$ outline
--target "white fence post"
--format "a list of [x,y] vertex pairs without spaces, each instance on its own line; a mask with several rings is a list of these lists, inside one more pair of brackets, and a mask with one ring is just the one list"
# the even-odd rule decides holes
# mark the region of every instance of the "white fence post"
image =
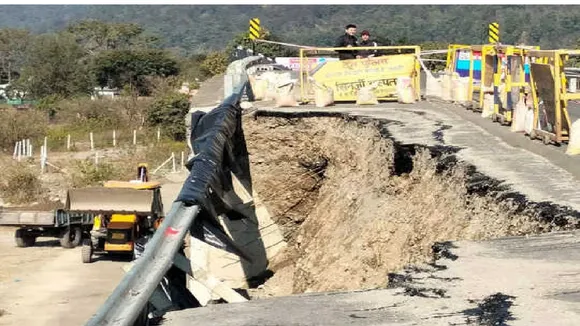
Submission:
[[69,133],[67,136],[67,151],[70,150],[71,144],[71,136]]
[[133,133],[133,145],[136,145],[136,131],[134,128]]
[[94,150],[94,143],[93,132],[90,132],[89,136],[90,138],[90,146],[91,150]]
[[176,171],[176,161],[175,154],[176,153],[172,152],[172,172],[175,173]]
[[184,162],[185,160],[184,151],[181,151],[181,168],[180,168],[183,172],[184,168]]
[[18,150],[17,151],[17,160],[20,161],[21,161],[22,147],[22,143],[23,142],[19,141],[17,143]]
[[47,147],[43,145],[42,147],[41,145],[41,157],[40,161],[41,169],[41,173],[44,173],[47,161]]
[[116,147],[116,130],[113,130],[113,147]]
[[161,141],[160,140],[160,129],[158,126],[157,131],[157,142]]
[[14,150],[13,155],[13,159],[17,159],[18,153],[18,146],[19,142],[15,142]]

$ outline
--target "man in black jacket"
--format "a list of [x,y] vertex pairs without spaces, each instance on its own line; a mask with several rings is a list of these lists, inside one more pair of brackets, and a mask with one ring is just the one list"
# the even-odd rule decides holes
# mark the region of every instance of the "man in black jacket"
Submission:
[[[352,24],[348,24],[345,28],[345,34],[339,37],[334,47],[357,47],[357,39],[355,35],[356,33],[356,25]],[[339,60],[345,60],[361,58],[358,55],[358,51],[354,50],[336,50],[339,54]]]
[[[361,39],[363,40],[359,42],[359,46],[362,47],[376,47],[378,46],[377,42],[371,41],[370,38],[370,33],[368,30],[364,30],[361,34]],[[377,56],[381,56],[378,50],[372,50],[368,49],[370,50],[359,50],[358,53],[362,58],[368,58]]]

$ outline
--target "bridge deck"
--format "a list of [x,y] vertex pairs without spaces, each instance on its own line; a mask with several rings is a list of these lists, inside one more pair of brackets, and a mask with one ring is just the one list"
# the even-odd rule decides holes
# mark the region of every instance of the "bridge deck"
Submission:
[[[410,274],[413,280],[391,289],[338,293],[319,293],[250,301],[246,303],[226,304],[169,313],[163,325],[179,326],[194,323],[198,325],[305,325],[465,325],[468,318],[474,325],[477,318],[485,314],[489,325],[576,325],[580,314],[580,266],[576,263],[580,257],[580,233],[554,233],[528,238],[516,237],[483,242],[454,242],[449,252],[458,257],[454,260],[442,259],[437,262],[439,269]],[[484,298],[489,298],[500,292],[495,301],[488,300],[485,311],[478,306]],[[490,320],[502,320],[506,323],[489,323]],[[404,292],[418,294],[413,296],[405,295]]]
[[[498,292],[512,297],[513,305],[500,308],[506,297],[497,296],[496,305],[488,304],[495,319],[504,316],[510,325],[548,325],[557,321],[558,325],[575,325],[580,315],[580,266],[576,263],[580,257],[580,232],[546,234],[535,237],[515,237],[482,242],[459,241],[450,244],[452,255],[456,255],[457,260],[441,259],[437,262],[438,269],[408,273],[414,280],[401,283],[402,288],[330,294],[313,294],[251,301],[247,303],[218,305],[170,313],[163,325],[185,325],[194,322],[199,325],[348,325],[436,325],[465,324],[467,319],[473,322],[484,313],[475,302]],[[352,105],[339,105],[329,108],[317,108],[310,106],[271,109],[272,103],[255,103],[260,108],[257,113],[272,112],[312,115],[319,112],[341,112],[352,116],[367,117],[386,120],[388,132],[401,144],[414,144],[430,146],[447,146],[459,148],[457,155],[488,176],[504,181],[514,190],[537,202],[549,201],[571,207],[577,211],[580,207],[580,192],[577,185],[580,178],[580,158],[565,156],[563,147],[547,146],[519,134],[511,133],[508,128],[484,119],[477,114],[453,105],[426,101],[412,105],[389,103],[368,107],[356,107]],[[405,290],[425,295],[405,296]]]

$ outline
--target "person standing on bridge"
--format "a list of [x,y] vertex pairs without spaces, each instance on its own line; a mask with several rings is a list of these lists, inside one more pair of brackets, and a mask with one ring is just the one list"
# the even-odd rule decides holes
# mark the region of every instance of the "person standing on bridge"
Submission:
[[[360,41],[359,46],[362,47],[376,47],[378,46],[377,42],[373,41],[370,40],[370,32],[367,30],[363,30],[362,34],[361,32],[361,37],[362,41]],[[378,50],[359,50],[358,53],[362,58],[369,58],[377,56],[379,56],[379,54]]]
[[[356,31],[356,25],[352,24],[348,24],[345,28],[345,34],[339,37],[334,47],[356,47],[358,44],[356,36],[355,37]],[[339,60],[343,60],[356,59],[360,58],[357,50],[336,50],[339,54]]]

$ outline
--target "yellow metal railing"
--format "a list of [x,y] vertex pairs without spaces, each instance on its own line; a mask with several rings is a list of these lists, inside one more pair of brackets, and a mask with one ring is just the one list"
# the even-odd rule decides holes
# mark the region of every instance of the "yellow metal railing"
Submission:
[[560,143],[569,140],[571,123],[568,111],[568,100],[580,100],[580,94],[571,94],[567,92],[567,81],[564,70],[564,66],[567,60],[572,56],[580,56],[580,50],[572,50],[560,49],[558,50],[535,50],[529,51],[529,56],[537,60],[531,64],[531,83],[534,112],[533,130],[529,137],[534,138],[540,138],[547,144],[551,142]]

